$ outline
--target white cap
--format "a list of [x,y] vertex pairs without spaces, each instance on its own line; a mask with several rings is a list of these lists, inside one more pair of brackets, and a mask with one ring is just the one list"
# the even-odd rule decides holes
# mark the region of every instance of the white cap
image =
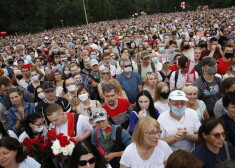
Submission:
[[90,64],[91,66],[98,65],[98,61],[96,59],[92,59],[90,62]]
[[94,119],[94,123],[98,122],[99,121],[103,121],[107,119],[107,113],[105,109],[100,107],[96,108],[92,111],[92,118]]
[[164,57],[163,59],[162,57],[162,64],[165,64],[166,62],[170,62],[170,59],[168,57]]
[[183,91],[179,90],[175,90],[171,92],[168,98],[170,100],[179,100],[188,101],[188,98],[187,100],[186,95]]
[[43,39],[48,40],[49,39],[48,36],[44,36],[46,37]]

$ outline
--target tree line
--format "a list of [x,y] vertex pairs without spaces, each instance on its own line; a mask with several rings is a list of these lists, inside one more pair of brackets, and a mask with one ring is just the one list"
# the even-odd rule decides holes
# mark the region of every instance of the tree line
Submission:
[[148,0],[48,0],[1,0],[0,7],[0,31],[6,31],[10,34],[18,33],[19,34],[27,32],[33,33],[49,29],[65,26],[76,26],[87,23],[86,22],[84,13],[83,2],[84,1],[86,8],[87,15],[89,23],[93,22],[117,19],[128,18],[132,17],[132,14],[139,13],[143,11],[148,14],[159,13],[173,12],[178,11],[183,11],[180,7],[180,2],[184,1],[186,5],[185,11],[192,10],[196,10],[198,6],[208,5],[210,9],[211,8],[218,8],[229,7],[235,5],[235,0],[196,0]]

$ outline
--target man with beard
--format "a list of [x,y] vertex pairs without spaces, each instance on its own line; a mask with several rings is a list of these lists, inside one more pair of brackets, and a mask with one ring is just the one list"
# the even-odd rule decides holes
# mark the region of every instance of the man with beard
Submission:
[[105,102],[106,102],[103,106],[103,107],[107,112],[109,116],[109,120],[114,124],[116,125],[120,125],[123,129],[129,129],[129,114],[132,110],[132,109],[131,105],[127,99],[117,98],[117,95],[115,86],[111,84],[109,84],[103,87],[103,93],[105,98]]

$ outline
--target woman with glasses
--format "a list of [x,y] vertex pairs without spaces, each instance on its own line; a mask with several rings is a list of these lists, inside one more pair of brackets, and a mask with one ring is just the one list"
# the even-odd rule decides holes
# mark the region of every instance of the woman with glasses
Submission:
[[199,129],[199,139],[202,143],[200,145],[196,146],[195,150],[192,152],[196,157],[204,163],[204,168],[215,168],[217,164],[218,164],[228,159],[226,152],[226,147],[227,145],[227,150],[229,153],[231,159],[235,159],[235,150],[231,143],[226,141],[225,140],[225,134],[226,136],[224,124],[221,120],[214,119],[210,119],[203,122]]
[[105,168],[107,167],[107,163],[105,159],[104,158],[94,146],[89,142],[84,140],[76,144],[72,154],[69,161],[69,168]]
[[120,168],[133,168],[137,167],[146,168],[153,168],[155,167],[160,168],[164,168],[165,163],[172,152],[172,151],[168,144],[160,139],[160,136],[161,132],[159,123],[154,119],[148,116],[139,120],[132,136],[132,143],[127,147],[122,155],[120,163]]
[[6,114],[8,123],[9,123],[10,129],[18,135],[20,135],[25,129],[25,120],[28,115],[34,112],[35,106],[35,104],[34,103],[30,103],[23,101],[22,97],[22,93],[16,88],[15,88],[8,90],[7,93],[12,104],[12,107],[8,110]]
[[105,69],[101,70],[100,77],[100,84],[99,82],[97,89],[98,87],[98,90],[99,96],[102,101],[104,101],[104,95],[102,89],[104,87],[108,84],[109,80],[113,79],[112,78],[110,71],[111,70],[107,68],[103,68]]
[[189,108],[190,108],[196,111],[198,115],[200,121],[202,121],[204,119],[209,119],[210,117],[206,108],[206,107],[205,103],[201,100],[198,100],[198,88],[197,86],[189,85],[184,87],[183,86],[182,91],[186,94],[186,98],[188,98],[188,101],[186,103],[186,107]]
[[157,74],[152,72],[148,72],[146,75],[144,83],[145,83],[144,88],[142,89],[149,91],[150,95],[151,93],[152,98],[154,98],[154,95],[157,83],[158,83],[158,76]]
[[24,138],[28,138],[32,139],[37,138],[41,135],[44,135],[44,138],[47,139],[47,132],[48,132],[45,126],[44,125],[44,119],[42,115],[37,113],[33,113],[29,115],[28,115],[25,122],[25,130],[19,137],[19,142],[21,143],[26,139]]
[[160,114],[170,109],[169,105],[168,104],[168,97],[170,93],[170,89],[168,84],[165,82],[161,82],[159,83],[158,83],[155,89],[154,100],[154,107],[158,110]]
[[129,117],[130,123],[130,134],[132,134],[134,130],[139,119],[144,117],[149,116],[157,120],[159,115],[158,109],[157,111],[154,106],[153,100],[150,94],[147,90],[141,90],[137,96],[136,107],[136,112],[134,111],[130,113],[130,119]]

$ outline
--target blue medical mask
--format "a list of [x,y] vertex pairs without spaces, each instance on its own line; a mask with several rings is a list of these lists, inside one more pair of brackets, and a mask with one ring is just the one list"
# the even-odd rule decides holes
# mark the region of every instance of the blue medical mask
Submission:
[[171,110],[175,116],[180,117],[182,117],[184,115],[186,108],[186,106],[182,107],[183,108],[179,108],[177,107],[173,106],[172,105]]
[[159,50],[159,52],[163,52],[164,51],[164,47],[160,47]]
[[97,59],[97,55],[90,55],[90,58],[93,59]]
[[132,68],[130,67],[125,67],[124,69],[124,73],[125,72],[127,73],[132,72]]
[[157,57],[153,57],[152,60],[152,62],[157,63],[158,62],[158,58]]
[[58,49],[53,49],[53,51],[55,54],[58,53]]

